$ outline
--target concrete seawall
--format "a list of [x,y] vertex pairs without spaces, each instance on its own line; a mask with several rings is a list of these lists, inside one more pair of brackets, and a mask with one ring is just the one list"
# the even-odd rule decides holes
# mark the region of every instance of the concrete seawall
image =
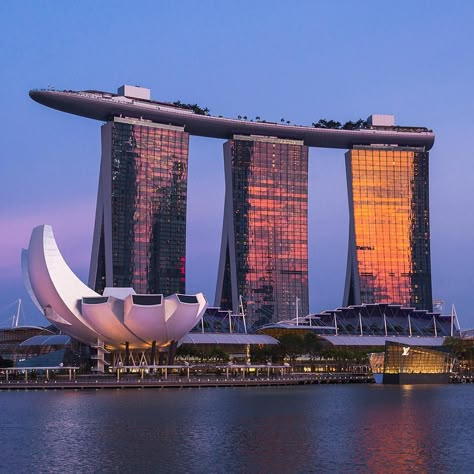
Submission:
[[203,376],[199,377],[171,377],[167,379],[153,378],[137,378],[133,377],[117,380],[112,377],[97,376],[79,377],[75,380],[31,380],[27,381],[19,380],[0,381],[0,390],[88,390],[111,389],[182,388],[229,387],[283,386],[315,384],[369,383],[373,383],[372,375],[342,374],[292,375],[280,377],[265,377],[233,378]]

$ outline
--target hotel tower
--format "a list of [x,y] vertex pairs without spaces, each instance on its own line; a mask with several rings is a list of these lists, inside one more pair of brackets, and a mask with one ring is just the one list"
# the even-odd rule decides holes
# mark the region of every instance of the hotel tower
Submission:
[[350,217],[348,262],[343,306],[365,303],[395,303],[432,311],[432,301],[430,247],[428,162],[429,154],[423,148],[383,146],[356,146],[346,153],[346,167]]
[[[181,127],[159,124],[137,119],[115,117],[102,127],[102,152],[97,207],[89,281],[89,286],[101,294],[105,287],[133,287],[138,294],[162,293],[166,295],[185,292],[186,222],[188,154],[189,135]],[[137,91],[126,91],[130,94]]]
[[297,314],[306,315],[308,311],[308,243],[307,218],[308,198],[308,149],[302,141],[261,137],[234,136],[232,140],[225,142],[224,149],[226,192],[223,231],[216,295],[216,305],[238,312],[243,309],[251,327],[279,320],[294,318]]

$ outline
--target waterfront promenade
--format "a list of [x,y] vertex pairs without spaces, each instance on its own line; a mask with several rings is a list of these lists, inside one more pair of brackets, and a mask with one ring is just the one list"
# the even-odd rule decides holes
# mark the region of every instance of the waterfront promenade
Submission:
[[373,383],[373,376],[368,374],[330,373],[305,374],[293,373],[281,376],[267,377],[236,377],[214,376],[210,375],[186,377],[180,376],[172,376],[165,379],[161,377],[124,375],[118,379],[114,376],[106,375],[95,375],[79,376],[72,380],[65,377],[57,377],[53,379],[40,378],[25,380],[23,378],[19,379],[0,380],[0,390],[84,390],[110,389],[181,388],[230,387],[273,386],[281,386],[315,384],[338,384],[361,383]]

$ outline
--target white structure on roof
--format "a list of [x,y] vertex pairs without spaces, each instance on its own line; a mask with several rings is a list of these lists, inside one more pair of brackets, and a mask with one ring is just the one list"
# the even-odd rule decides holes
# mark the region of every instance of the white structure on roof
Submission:
[[368,117],[367,121],[369,126],[373,126],[394,127],[395,125],[395,120],[394,115],[372,114],[372,115]]
[[87,286],[73,273],[64,260],[57,246],[51,225],[43,225],[35,228],[32,233],[28,250],[25,254],[27,265],[24,265],[24,277],[48,320],[63,332],[89,345],[97,345],[99,340],[112,349],[122,349],[126,347],[132,349],[164,348],[177,343],[200,321],[207,307],[207,302],[203,294],[189,295],[176,294],[165,297],[161,294],[151,295],[137,295],[132,288],[107,288],[103,295],[98,294]]
[[151,91],[150,89],[138,86],[124,85],[118,88],[118,95],[132,98],[136,98],[140,99],[149,100],[151,99]]

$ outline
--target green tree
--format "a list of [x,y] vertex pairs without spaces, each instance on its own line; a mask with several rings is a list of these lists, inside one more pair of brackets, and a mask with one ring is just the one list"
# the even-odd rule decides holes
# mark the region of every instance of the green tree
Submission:
[[191,110],[196,114],[201,115],[206,115],[206,116],[210,114],[210,110],[206,107],[199,106],[198,104],[192,104],[182,103],[180,100],[173,102],[173,105],[184,109]]
[[474,340],[467,339],[463,339],[459,337],[447,337],[444,342],[444,346],[449,348],[451,354],[460,360],[463,360],[472,358],[474,351]]
[[268,360],[269,355],[267,350],[265,346],[252,345],[250,349],[250,357],[252,362],[262,364],[267,362]]
[[303,339],[304,351],[306,353],[312,358],[320,353],[322,348],[322,344],[318,338],[314,333],[309,332],[304,335]]
[[280,340],[280,345],[284,351],[285,355],[290,358],[293,362],[298,356],[304,353],[304,342],[302,337],[295,334],[289,333],[281,336]]

